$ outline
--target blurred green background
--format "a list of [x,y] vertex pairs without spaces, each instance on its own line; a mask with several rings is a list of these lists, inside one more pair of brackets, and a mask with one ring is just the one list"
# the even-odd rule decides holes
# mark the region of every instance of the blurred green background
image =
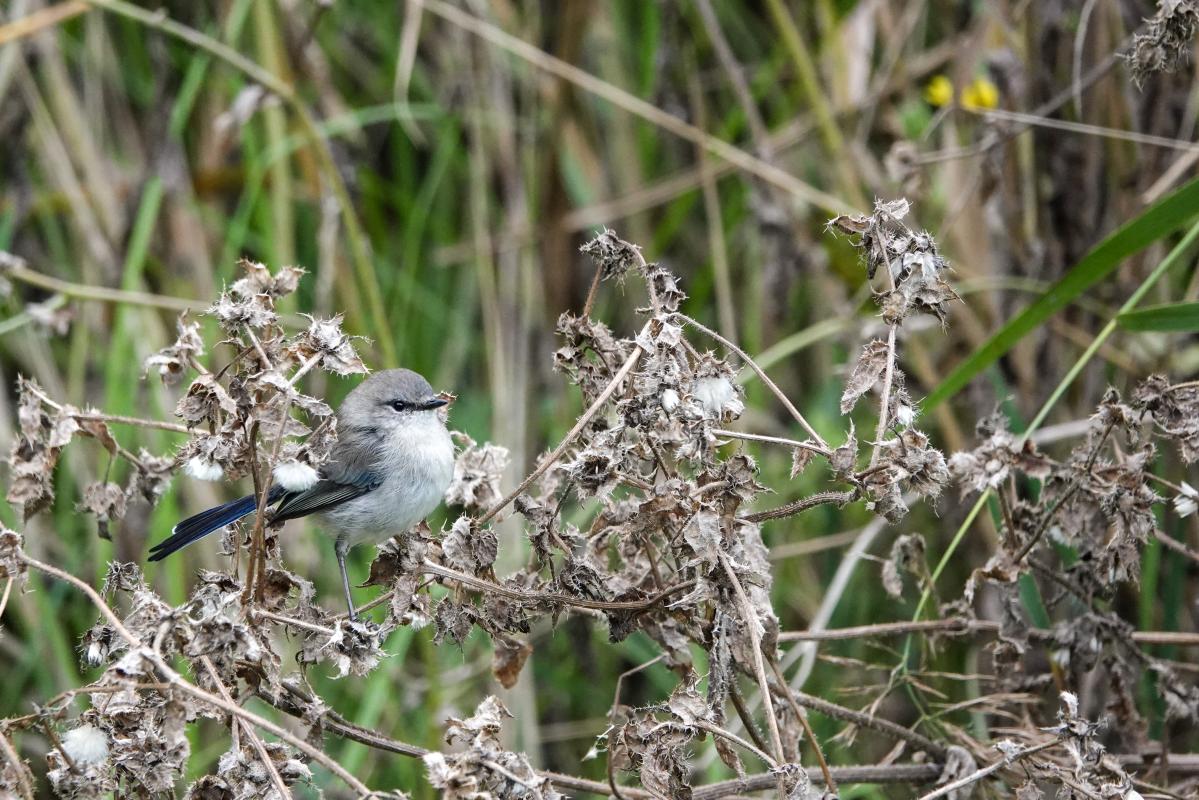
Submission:
[[[823,228],[839,210],[867,211],[873,198],[909,197],[913,226],[929,229],[953,264],[962,298],[947,326],[909,325],[901,359],[912,396],[921,397],[1109,232],[1193,174],[1194,152],[987,119],[987,108],[1035,109],[1084,75],[1094,79],[1059,106],[1064,119],[1191,142],[1199,109],[1191,68],[1135,86],[1121,64],[1098,67],[1154,9],[1149,2],[1042,3],[921,0],[691,0],[394,2],[281,0],[166,2],[162,17],[130,4],[8,0],[0,6],[0,248],[23,258],[33,275],[10,275],[0,299],[0,452],[12,444],[16,375],[34,377],[54,398],[115,413],[169,419],[179,391],[142,377],[142,359],[173,340],[178,307],[203,310],[236,275],[239,256],[310,271],[285,311],[344,316],[370,367],[410,366],[459,396],[453,426],[511,449],[510,487],[571,426],[579,396],[551,367],[556,317],[581,308],[592,273],[578,246],[605,225],[681,275],[687,311],[755,355],[826,438],[840,442],[850,423],[837,412],[846,361],[880,328],[855,251]],[[570,618],[534,630],[535,653],[520,685],[503,696],[516,717],[509,735],[540,766],[602,779],[603,759],[579,763],[605,725],[617,675],[657,652],[639,636],[614,646],[593,620]],[[946,452],[971,446],[974,420],[1000,404],[1018,430],[1164,251],[1165,241],[1150,245],[1033,332],[920,423]],[[432,646],[430,631],[398,630],[386,645],[393,656],[368,678],[332,681],[318,668],[311,676],[327,701],[353,721],[415,744],[437,747],[446,715],[465,716],[492,686],[489,642],[476,632],[463,648]],[[111,469],[100,446],[75,443],[58,470],[56,507],[24,525],[2,504],[0,521],[25,533],[29,552],[98,583],[111,559],[138,561],[178,518],[233,495],[235,488],[178,478],[156,509],[134,503],[108,542],[74,508],[82,487]],[[12,597],[0,636],[0,718],[88,679],[74,648],[95,614],[70,588],[32,578],[32,592]],[[860,505],[765,524],[774,563],[774,600],[785,630],[808,627],[858,529],[872,519]],[[1108,342],[1048,418],[1049,429],[1086,418],[1109,382],[1122,388],[1156,370],[1186,377],[1199,362],[1194,340],[1185,334],[1119,334]],[[1194,589],[1183,557],[1150,544],[1142,584],[1116,603],[1140,629],[1194,630]],[[911,618],[914,596],[895,603],[882,592],[877,563],[864,559],[830,610],[832,627]],[[328,751],[370,786],[430,796],[420,763],[331,738]],[[885,557],[897,532],[924,532],[935,564],[967,511],[951,491],[935,514],[924,508],[874,539],[869,552]],[[818,660],[805,689],[856,706],[887,673]],[[815,468],[791,482],[787,451],[751,445],[774,504],[822,489],[828,476]],[[336,596],[337,575],[318,538],[297,525],[284,545],[289,567],[316,578],[322,597]],[[197,547],[146,572],[168,601],[181,602],[198,566],[219,564],[213,548]],[[602,286],[594,314],[625,336],[635,331],[642,286]],[[986,513],[938,585],[949,599],[995,546]],[[752,379],[741,430],[796,437],[793,423]],[[888,742],[866,735],[828,744],[832,763],[864,763],[884,756]],[[664,699],[676,678],[659,665],[627,681],[625,703]],[[1154,288],[1147,302],[1195,299],[1198,276],[1189,262]],[[864,642],[832,642],[821,653],[893,667],[899,655]],[[975,672],[980,649],[958,643],[929,656],[928,668]],[[181,440],[173,433],[117,428],[123,447],[164,453]],[[192,772],[211,771],[227,739],[196,734]],[[927,676],[949,705],[977,694],[977,685]],[[313,375],[308,391],[339,401],[353,382]],[[524,561],[519,525],[509,525],[499,564]],[[701,779],[728,777],[719,762],[700,752]],[[1167,519],[1171,536],[1194,544],[1195,530]],[[898,693],[884,712],[916,721]],[[825,742],[843,723],[812,715]],[[897,796],[858,786],[842,796]],[[112,303],[96,287],[132,293]],[[368,554],[356,553],[355,575],[364,576]],[[1146,684],[1145,713],[1161,716]],[[948,717],[969,728],[968,709]]]

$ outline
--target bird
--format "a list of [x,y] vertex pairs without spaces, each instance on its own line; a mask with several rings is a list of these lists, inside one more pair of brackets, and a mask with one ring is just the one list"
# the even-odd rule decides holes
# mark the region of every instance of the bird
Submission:
[[[453,477],[456,451],[441,410],[451,400],[434,392],[427,379],[412,370],[399,368],[376,372],[348,393],[337,412],[338,439],[318,473],[318,480],[305,489],[289,489],[276,483],[267,492],[268,526],[315,514],[324,532],[334,537],[334,547],[351,621],[357,621],[346,565],[346,554],[358,544],[381,542],[418,524],[440,504]],[[186,518],[173,527],[171,536],[151,548],[149,561],[157,561],[257,510],[258,497],[249,495]]]

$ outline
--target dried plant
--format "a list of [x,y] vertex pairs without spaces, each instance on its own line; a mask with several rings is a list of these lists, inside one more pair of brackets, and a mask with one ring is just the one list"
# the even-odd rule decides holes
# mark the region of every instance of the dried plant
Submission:
[[[148,586],[136,565],[113,563],[101,591],[28,554],[17,532],[0,529],[0,579],[19,590],[29,568],[68,581],[94,601],[101,616],[79,645],[82,660],[101,676],[23,717],[0,721],[0,745],[19,732],[43,728],[54,736],[45,774],[62,797],[150,796],[175,790],[190,755],[186,728],[205,718],[227,725],[231,743],[216,772],[191,784],[188,797],[286,797],[319,763],[364,797],[370,790],[323,751],[323,739],[336,734],[424,760],[429,782],[448,798],[551,798],[579,790],[642,798],[714,798],[768,787],[787,799],[836,795],[838,782],[868,773],[828,764],[807,720],[809,710],[845,722],[847,741],[860,731],[895,741],[897,750],[872,778],[938,783],[926,796],[966,797],[974,783],[994,774],[1027,799],[1055,786],[1059,797],[1131,797],[1144,780],[1103,748],[1140,753],[1147,730],[1132,693],[1141,680],[1153,679],[1171,720],[1199,724],[1199,692],[1192,673],[1144,652],[1138,632],[1109,603],[1122,586],[1137,581],[1146,542],[1163,537],[1156,514],[1195,512],[1196,490],[1155,475],[1159,444],[1175,446],[1188,463],[1199,451],[1199,389],[1151,377],[1125,403],[1111,391],[1095,414],[1086,438],[1064,462],[1055,460],[1009,430],[999,414],[980,422],[976,448],[946,458],[923,431],[899,361],[904,325],[924,313],[946,324],[956,297],[932,236],[908,227],[906,201],[830,222],[859,248],[886,334],[865,343],[847,373],[840,409],[847,416],[869,400],[875,435],[862,443],[852,421],[830,443],[736,343],[679,312],[684,288],[671,272],[607,230],[582,249],[594,259],[598,283],[638,275],[649,299],[640,331],[624,338],[588,313],[560,317],[554,365],[581,393],[586,409],[563,439],[511,493],[500,492],[507,451],[464,436],[447,502],[458,511],[444,531],[404,531],[380,548],[367,584],[384,588],[377,618],[356,623],[321,606],[312,583],[283,567],[276,535],[260,516],[228,530],[229,569],[201,572],[188,600],[173,607]],[[903,521],[914,501],[936,502],[953,482],[963,494],[993,492],[1002,513],[996,550],[956,599],[936,603],[932,620],[916,620],[901,631],[961,636],[997,633],[986,694],[978,698],[998,745],[931,718],[912,728],[887,718],[881,703],[902,686],[920,709],[937,699],[918,677],[927,648],[904,655],[886,686],[861,709],[795,690],[784,673],[763,524],[827,505],[861,504],[891,525]],[[178,339],[144,364],[168,385],[190,381],[175,410],[189,439],[171,454],[130,453],[115,440],[104,412],[59,403],[33,382],[23,379],[8,498],[29,518],[53,501],[53,467],[74,438],[90,437],[133,467],[128,483],[88,485],[77,508],[96,517],[103,535],[139,499],[154,503],[176,472],[201,480],[252,479],[257,491],[314,478],[337,434],[331,407],[297,388],[314,369],[344,375],[367,371],[337,319],[315,319],[292,335],[281,326],[276,302],[296,289],[303,271],[244,262],[244,274],[209,309],[226,338],[210,346],[186,315],[178,320]],[[357,727],[326,704],[283,658],[287,637],[296,637],[299,661],[353,680],[388,658],[382,643],[396,628],[432,626],[434,643],[460,645],[476,627],[494,643],[493,673],[502,686],[513,686],[533,649],[529,631],[570,614],[605,623],[612,643],[643,633],[678,679],[674,691],[649,705],[626,707],[617,688],[607,729],[592,751],[607,760],[607,784],[537,770],[499,738],[508,710],[491,696],[469,718],[449,720],[446,751],[427,751]],[[739,439],[759,439],[791,451],[791,481],[819,476],[827,485],[795,501],[751,511],[769,491]],[[752,369],[805,433],[795,440],[732,431],[747,405],[738,375]],[[910,531],[896,538],[879,577],[892,597],[934,590],[924,537]],[[499,521],[518,514],[532,554],[524,568],[498,576]],[[736,780],[694,787],[694,755],[709,740]],[[1021,586],[1034,586],[1062,622],[1049,630],[1032,627],[1020,603]],[[20,794],[29,786],[28,764],[8,758],[0,775],[0,790]],[[296,718],[303,735],[243,708],[253,696]],[[1085,692],[1096,674],[1113,686],[1105,708],[1094,708]],[[1051,661],[1052,671],[1025,671],[1034,647]],[[983,596],[997,599],[998,621],[981,615]],[[1106,729],[1083,714],[1094,710],[1111,721]],[[890,635],[881,625],[860,635]]]

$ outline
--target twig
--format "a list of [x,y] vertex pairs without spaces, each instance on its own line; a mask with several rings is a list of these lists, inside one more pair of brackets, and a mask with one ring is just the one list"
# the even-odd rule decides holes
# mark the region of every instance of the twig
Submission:
[[4,272],[5,276],[23,283],[60,294],[66,297],[77,299],[161,309],[178,312],[182,312],[206,307],[209,303],[199,300],[192,300],[143,292],[130,291],[70,282],[51,276],[40,273],[22,264],[18,264],[9,268]]
[[[831,767],[829,772],[839,784],[917,784],[935,781],[943,769],[943,765],[935,763],[917,764],[872,765]],[[760,774],[695,787],[692,793],[693,800],[718,800],[723,797],[768,789],[775,785],[775,776],[771,774]],[[811,779],[814,783],[823,781],[822,775],[811,775]]]
[[798,641],[820,641],[843,640],[881,636],[892,636],[922,632],[966,632],[972,629],[970,621],[960,617],[944,619],[912,622],[902,622],[884,623],[837,629],[783,632],[778,637],[779,643]]
[[743,696],[736,681],[729,681],[729,694],[739,718],[743,726],[754,742],[760,749],[765,750],[770,746],[762,738],[757,726],[752,717],[752,713],[746,704]]
[[799,499],[775,508],[745,515],[739,518],[753,523],[793,516],[821,505],[834,504],[840,507],[855,500],[859,496],[855,490],[839,491],[833,491],[823,492]]
[[[608,401],[638,361],[643,352],[638,346],[628,357],[608,385],[587,409],[555,449],[549,455],[542,459],[538,467],[525,478],[519,486],[499,501],[480,517],[477,523],[480,526],[484,525],[523,492],[558,460],[591,420]],[[647,332],[650,323],[647,323],[641,333]]]
[[861,727],[869,728],[898,741],[903,741],[943,759],[946,752],[945,746],[913,730],[908,729],[891,721],[845,707],[817,697],[812,696],[797,690],[792,690],[793,697],[799,705],[832,718],[852,723]]
[[[1000,623],[987,620],[969,620],[960,616],[941,619],[904,622],[893,622],[834,629],[781,632],[778,637],[780,643],[803,641],[830,641],[936,632],[953,635],[971,633],[994,633],[1000,630]],[[1155,644],[1188,647],[1199,647],[1199,633],[1172,631],[1134,631],[1131,635],[1132,640],[1138,644]],[[1054,634],[1052,630],[1041,628],[1029,628],[1028,633],[1031,640],[1050,640]]]
[[255,607],[250,609],[251,616],[255,618],[264,618],[278,623],[314,633],[330,636],[334,635],[334,629],[308,622]]
[[933,791],[921,796],[918,800],[933,800],[953,794],[958,789],[968,786],[1001,769],[1012,764],[1021,759],[1060,744],[1059,740],[1055,739],[1050,741],[1026,748],[950,783],[944,785]]
[[88,11],[87,4],[78,0],[67,0],[35,11],[0,25],[0,46],[25,38],[47,28],[52,27]]
[[686,323],[719,342],[723,346],[733,352],[748,366],[754,371],[767,387],[780,401],[793,417],[818,444],[823,448],[826,455],[830,452],[827,442],[819,435],[802,414],[752,358],[735,344],[720,334],[708,328],[690,317],[680,313],[675,315]]
[[[96,421],[117,424],[122,424],[187,434],[191,432],[186,426],[174,423],[149,419],[87,411],[73,411],[69,414],[73,419],[85,421]],[[68,407],[54,400],[32,382],[27,382],[23,385],[45,404],[58,411],[62,411]]]
[[1199,552],[1193,550],[1183,543],[1169,536],[1159,529],[1155,528],[1154,533],[1156,539],[1164,546],[1184,556],[1194,562],[1199,563]]
[[826,785],[833,795],[837,794],[837,784],[831,773],[819,742],[805,714],[788,689],[788,685],[785,676],[779,666],[776,658],[770,658],[769,663],[780,688],[798,720],[811,744]]
[[[239,726],[250,740],[264,766],[281,797],[289,799],[293,797],[260,738],[251,726],[240,720],[232,719],[231,724]],[[235,703],[211,661],[207,655],[201,655],[200,660],[220,694],[229,703]]]
[[[718,551],[719,560],[731,584],[737,599],[742,620],[749,638],[752,651],[754,670],[761,694],[769,733],[776,761],[779,765],[785,762],[784,750],[764,667],[760,633],[758,629],[760,623],[728,558],[722,551]],[[781,774],[779,780],[780,796],[784,794]]]
[[[1049,528],[1059,509],[1082,487],[1082,478],[1080,474],[1072,482],[1069,488],[1060,495],[1045,513],[1037,529],[1034,533],[1013,559],[1014,563],[1017,567],[1038,543]],[[1091,470],[1106,440],[1114,426],[1114,422],[1108,422],[1101,436],[1094,446],[1080,473],[1086,473]]]
[[827,448],[821,447],[805,441],[803,442],[796,440],[780,437],[734,431],[726,429],[712,429],[712,434],[718,437],[777,444],[792,448],[805,449],[818,454],[828,456],[829,452]]
[[696,727],[734,743],[756,756],[772,769],[776,769],[779,765],[778,761],[752,743],[714,724],[701,720],[695,720],[691,724]]
[[[613,702],[609,714],[609,722],[614,727],[617,721],[616,716],[617,710],[620,706],[620,699],[624,680],[631,675],[636,674],[665,659],[665,654],[660,654],[654,658],[621,673],[618,677],[615,684]],[[621,789],[615,779],[613,760],[611,754],[612,749],[609,742],[608,752],[609,756],[606,760],[606,773],[609,786],[613,795],[619,800],[624,800]]]

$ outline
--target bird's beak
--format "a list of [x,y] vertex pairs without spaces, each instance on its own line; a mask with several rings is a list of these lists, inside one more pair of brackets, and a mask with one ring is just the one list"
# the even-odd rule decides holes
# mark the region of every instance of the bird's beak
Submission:
[[439,395],[421,403],[419,407],[422,410],[433,410],[449,405],[452,400]]

